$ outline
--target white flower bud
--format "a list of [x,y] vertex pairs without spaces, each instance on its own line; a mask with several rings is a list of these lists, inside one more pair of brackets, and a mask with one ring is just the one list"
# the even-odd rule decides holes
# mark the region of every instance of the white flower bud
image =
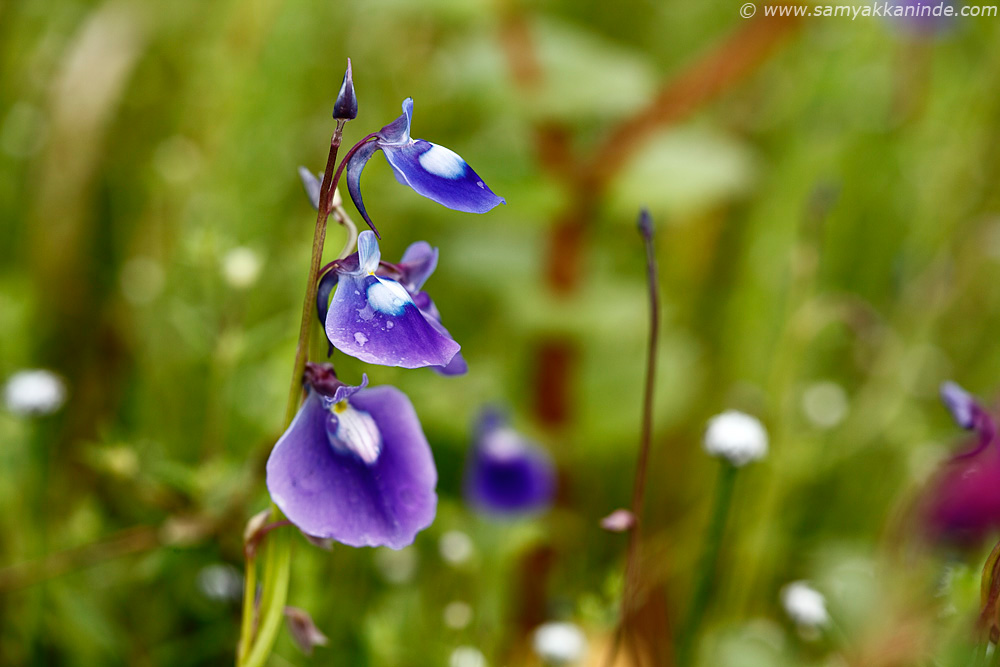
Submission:
[[826,607],[826,601],[822,594],[803,581],[796,581],[786,585],[781,592],[781,599],[783,607],[790,618],[797,624],[806,628],[819,628],[828,624],[830,619]]
[[762,458],[766,455],[768,447],[768,436],[763,426],[757,418],[737,411],[726,411],[709,420],[704,439],[704,447],[709,454],[724,458],[737,467]]
[[66,389],[63,380],[57,375],[46,369],[19,371],[9,378],[4,388],[4,403],[10,412],[20,416],[47,415],[58,410],[65,403]]

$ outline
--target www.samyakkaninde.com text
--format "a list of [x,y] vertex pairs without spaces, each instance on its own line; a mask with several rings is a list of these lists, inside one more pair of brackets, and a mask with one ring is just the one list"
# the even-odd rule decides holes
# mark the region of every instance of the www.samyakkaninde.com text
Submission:
[[[764,5],[764,16],[809,17],[848,17],[853,20],[862,17],[930,18],[960,16],[983,17],[998,17],[998,5],[965,5],[958,7],[943,1],[938,3],[920,3],[904,5],[886,2],[854,6],[850,5],[818,5],[814,6],[794,5]],[[741,14],[748,18],[748,12],[741,10]]]

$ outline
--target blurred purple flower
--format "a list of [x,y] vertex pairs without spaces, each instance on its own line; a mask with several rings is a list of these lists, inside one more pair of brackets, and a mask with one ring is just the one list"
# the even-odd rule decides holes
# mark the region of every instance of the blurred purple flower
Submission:
[[[440,372],[447,374],[460,374],[466,371],[465,363],[459,354],[460,347],[441,324],[440,315],[429,296],[421,290],[424,282],[435,269],[437,261],[437,250],[422,242],[409,246],[400,265],[383,265],[380,261],[379,245],[373,232],[366,230],[359,235],[357,253],[341,261],[322,279],[318,295],[318,313],[325,326],[328,340],[338,349],[367,363],[408,368],[431,366],[440,367]],[[334,285],[337,289],[327,309],[327,300]]]
[[948,382],[941,386],[941,397],[958,425],[977,434],[975,444],[969,450],[954,456],[944,464],[931,483],[926,503],[925,516],[926,527],[932,539],[960,544],[974,544],[1000,527],[1000,448],[996,442],[996,430],[994,420],[973,397],[956,384]]
[[939,36],[946,33],[952,29],[958,16],[958,9],[950,0],[896,0],[889,3],[889,19],[900,31],[916,37],[929,38]]
[[525,439],[506,424],[504,419],[496,412],[486,410],[478,423],[477,432],[465,473],[465,495],[470,504],[485,513],[503,516],[514,516],[541,512],[550,506],[555,492],[555,472],[551,459],[543,449]]
[[410,187],[419,194],[454,210],[478,213],[485,213],[506,200],[494,194],[473,169],[458,155],[447,148],[419,139],[411,139],[410,132],[413,109],[413,98],[408,98],[402,103],[403,115],[373,135],[374,139],[362,145],[351,157],[346,166],[346,178],[349,192],[356,206],[369,226],[375,229],[363,204],[360,188],[360,178],[365,165],[377,150],[382,150],[398,181]]
[[391,386],[368,388],[366,375],[359,386],[349,386],[337,380],[331,365],[307,364],[308,398],[273,450],[267,463],[267,485],[272,498],[288,519],[307,535],[335,540],[350,546],[387,546],[397,550],[412,543],[417,533],[431,524],[436,512],[436,492],[437,474],[429,445],[410,401],[402,392]]

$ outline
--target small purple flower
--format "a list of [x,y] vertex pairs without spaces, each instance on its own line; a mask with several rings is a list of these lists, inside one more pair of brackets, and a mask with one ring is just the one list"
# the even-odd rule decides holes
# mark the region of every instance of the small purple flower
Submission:
[[1000,447],[996,446],[994,421],[976,400],[955,383],[942,384],[941,397],[959,426],[976,433],[976,444],[967,451],[956,455],[946,462],[931,483],[926,503],[925,518],[926,526],[931,538],[959,544],[974,544],[987,534],[1000,528]]
[[[443,374],[457,374],[465,372],[465,363],[459,354],[460,347],[441,324],[440,315],[429,296],[421,290],[424,282],[435,269],[438,255],[437,250],[422,242],[409,246],[399,266],[381,264],[378,243],[373,232],[366,230],[359,235],[358,252],[340,263],[324,280],[318,295],[319,314],[324,320],[328,339],[338,349],[367,363],[408,368],[429,366],[440,367]],[[327,311],[326,304],[332,281],[336,281],[336,291]]]
[[545,451],[510,428],[496,412],[486,411],[479,420],[476,441],[473,445],[465,475],[465,495],[470,504],[485,513],[504,516],[514,516],[540,512],[550,507],[555,491],[555,471],[551,460]]
[[950,0],[895,0],[889,3],[888,17],[898,30],[918,38],[929,38],[936,37],[946,34],[955,26],[958,16],[958,9]]
[[308,396],[289,428],[278,441],[267,463],[267,485],[272,498],[288,519],[307,535],[335,540],[350,546],[387,546],[397,550],[412,543],[417,533],[431,524],[436,512],[436,491],[437,475],[431,451],[411,402],[402,392],[391,386],[368,388],[366,375],[359,386],[348,386],[338,381],[330,365],[307,364]]
[[419,194],[454,210],[478,213],[485,213],[506,200],[494,194],[473,169],[458,155],[448,148],[419,139],[411,139],[410,132],[413,108],[412,98],[408,98],[402,103],[403,115],[373,135],[374,139],[362,145],[353,155],[346,166],[346,178],[349,192],[356,206],[369,226],[375,229],[363,204],[360,188],[360,178],[364,167],[377,150],[382,150],[398,181],[410,187]]

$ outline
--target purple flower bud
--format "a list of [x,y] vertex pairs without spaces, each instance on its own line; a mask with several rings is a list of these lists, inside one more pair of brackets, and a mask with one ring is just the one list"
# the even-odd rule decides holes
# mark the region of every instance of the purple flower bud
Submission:
[[972,429],[974,424],[974,415],[978,407],[973,397],[956,383],[948,381],[943,383],[940,388],[940,396],[942,401],[949,410],[954,420],[961,428]]
[[605,530],[612,532],[625,532],[631,530],[637,523],[635,515],[631,511],[624,509],[618,509],[601,519],[600,526]]
[[315,646],[326,646],[329,640],[318,628],[307,611],[294,607],[286,606],[284,610],[290,634],[294,642],[305,655],[312,656]]
[[358,109],[358,104],[355,92],[352,74],[352,67],[350,58],[348,58],[347,68],[333,110],[333,118],[339,120],[352,120],[357,117]]
[[299,175],[308,198],[313,208],[318,210],[323,174],[315,175],[307,168],[301,165],[298,169]]

